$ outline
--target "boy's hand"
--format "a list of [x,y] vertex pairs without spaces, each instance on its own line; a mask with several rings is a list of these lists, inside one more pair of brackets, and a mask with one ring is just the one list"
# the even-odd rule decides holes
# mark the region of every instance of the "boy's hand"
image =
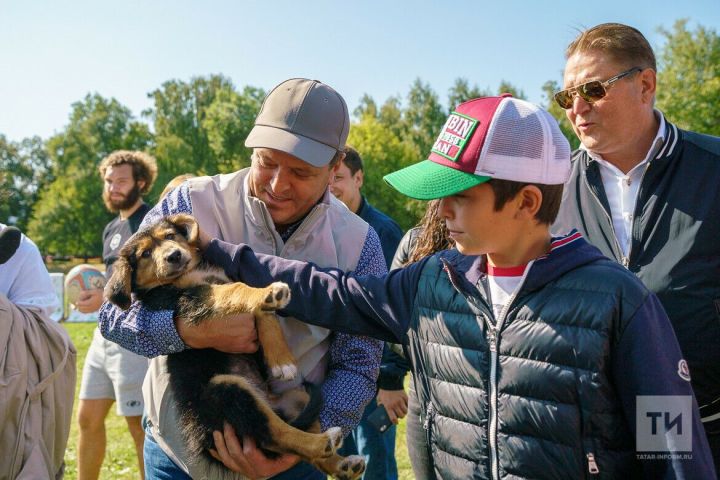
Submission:
[[210,318],[197,325],[190,325],[182,319],[175,318],[175,323],[178,333],[185,344],[192,348],[212,348],[227,353],[254,353],[258,348],[258,340],[254,314],[246,313],[224,317]]
[[290,454],[284,454],[273,460],[268,459],[257,447],[253,439],[249,437],[243,437],[242,444],[229,424],[225,423],[223,432],[213,431],[216,450],[211,449],[210,452],[213,457],[224,464],[228,469],[241,474],[251,479],[270,477],[287,470],[299,462],[300,458],[296,455]]
[[379,389],[377,397],[377,405],[384,405],[389,417],[393,424],[397,424],[399,419],[404,418],[408,410],[408,398],[404,390],[387,390]]
[[103,302],[103,289],[93,289],[91,290],[86,290],[81,292],[75,304],[76,309],[82,313],[91,313],[99,310]]

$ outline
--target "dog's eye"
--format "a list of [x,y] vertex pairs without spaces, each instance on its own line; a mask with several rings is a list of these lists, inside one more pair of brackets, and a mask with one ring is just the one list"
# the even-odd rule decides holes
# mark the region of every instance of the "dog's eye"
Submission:
[[148,250],[143,251],[143,253],[141,255],[142,258],[149,258],[151,254],[151,250],[148,249]]
[[174,240],[175,236],[175,234],[174,233],[170,233],[165,236],[166,241],[167,240]]

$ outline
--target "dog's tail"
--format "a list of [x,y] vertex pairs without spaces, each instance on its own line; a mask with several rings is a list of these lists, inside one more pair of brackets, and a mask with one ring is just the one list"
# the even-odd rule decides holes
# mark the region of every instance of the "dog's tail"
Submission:
[[292,426],[301,430],[308,430],[313,423],[316,422],[323,407],[323,399],[321,389],[320,387],[312,383],[306,381],[302,383],[309,396],[309,400],[301,412],[293,419],[288,423]]

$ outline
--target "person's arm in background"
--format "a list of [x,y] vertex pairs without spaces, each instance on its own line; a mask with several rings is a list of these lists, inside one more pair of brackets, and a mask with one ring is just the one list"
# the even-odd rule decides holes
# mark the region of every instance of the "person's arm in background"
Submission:
[[[716,478],[713,462],[689,378],[682,378],[685,363],[670,322],[655,294],[650,294],[636,312],[618,341],[613,347],[611,363],[612,372],[628,425],[634,434],[634,439],[638,439],[636,411],[638,396],[682,396],[691,400],[692,414],[690,419],[682,425],[683,431],[692,437],[692,452],[673,451],[672,445],[667,445],[667,450],[657,454],[664,454],[662,459],[639,459],[643,469],[643,477],[649,480],[682,478],[705,479]],[[656,421],[661,429],[665,419]],[[683,458],[686,453],[692,458]]]

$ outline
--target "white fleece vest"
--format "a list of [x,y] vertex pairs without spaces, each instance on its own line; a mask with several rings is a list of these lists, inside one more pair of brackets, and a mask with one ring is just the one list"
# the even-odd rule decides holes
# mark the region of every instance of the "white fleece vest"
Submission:
[[[193,214],[201,227],[212,236],[233,243],[246,243],[257,252],[271,254],[286,258],[312,262],[322,267],[337,267],[347,271],[355,270],[367,235],[368,225],[349,210],[327,190],[320,202],[315,206],[285,244],[277,232],[264,202],[249,195],[249,168],[230,174],[193,178],[189,182]],[[183,441],[179,431],[173,392],[168,389],[166,357],[160,356],[152,360],[143,387],[143,391],[154,438],[166,453],[194,478],[240,478],[223,469],[222,473],[204,462],[200,465],[188,465]],[[289,345],[298,363],[301,374],[295,382],[277,382],[271,386],[276,392],[298,385],[303,379],[320,385],[324,380],[328,364],[329,330],[305,324],[292,318],[282,318],[281,324]]]

